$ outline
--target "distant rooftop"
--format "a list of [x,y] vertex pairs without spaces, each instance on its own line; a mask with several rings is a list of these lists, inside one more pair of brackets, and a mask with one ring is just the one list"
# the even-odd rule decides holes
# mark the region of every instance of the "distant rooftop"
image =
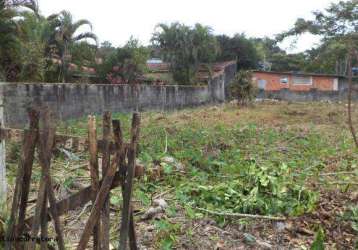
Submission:
[[170,67],[169,63],[157,63],[157,62],[155,63],[147,62],[147,66],[150,72],[158,73],[163,72],[168,72]]
[[344,78],[345,76],[333,74],[315,73],[304,72],[288,71],[281,71],[283,72],[277,71],[271,71],[257,70],[253,70],[253,72],[262,73],[276,74],[287,75],[307,76],[313,76],[330,77],[336,77],[334,78],[340,77]]
[[[147,61],[147,66],[149,70],[151,73],[159,74],[170,73],[170,63],[160,62],[151,59]],[[221,75],[225,72],[225,68],[229,66],[235,64],[236,66],[236,61],[226,61],[224,62],[218,62],[211,64],[212,68],[211,77],[215,78]],[[201,64],[197,73],[197,77],[199,81],[204,81],[208,80],[210,76],[208,68],[205,64]],[[155,75],[151,74],[152,78]]]

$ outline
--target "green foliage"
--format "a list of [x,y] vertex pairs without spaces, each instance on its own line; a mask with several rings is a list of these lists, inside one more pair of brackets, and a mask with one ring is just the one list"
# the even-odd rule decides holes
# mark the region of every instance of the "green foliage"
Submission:
[[316,234],[314,242],[312,244],[310,249],[313,250],[323,250],[325,249],[324,244],[324,239],[325,237],[324,232],[322,228],[320,228]]
[[352,215],[351,218],[352,223],[352,227],[358,234],[358,207],[352,207],[351,210]]
[[97,52],[98,57],[103,58],[107,58],[116,51],[115,50],[115,49],[109,41],[105,41],[100,44],[100,45]]
[[14,81],[18,80],[19,75],[21,66],[21,42],[19,36],[17,22],[17,18],[21,14],[20,8],[25,7],[32,10],[36,12],[38,7],[36,2],[31,0],[26,0],[17,2],[13,2],[2,0],[0,2],[0,70],[0,77],[5,79],[8,81]]
[[287,71],[294,71],[298,72],[301,71],[305,71],[305,66],[307,62],[306,56],[302,53],[296,54],[287,54],[284,52],[280,52],[282,53],[276,53],[271,55],[270,60],[271,65],[272,63],[271,70],[274,71],[284,72]]
[[225,35],[216,36],[220,46],[220,52],[217,58],[218,61],[231,60],[237,60],[237,66],[238,70],[257,69],[272,71],[301,71],[307,63],[307,58],[303,53],[295,54],[288,54],[277,45],[277,41],[266,37],[262,38],[248,38],[243,34],[237,34],[231,38]]
[[217,61],[237,60],[237,70],[254,69],[258,67],[260,58],[255,46],[254,42],[246,37],[245,34],[237,34],[232,37],[229,37],[225,35],[221,35],[216,37],[220,46],[220,52],[217,57]]
[[25,81],[29,81],[36,82],[45,80],[45,73],[47,69],[46,57],[45,52],[49,37],[49,24],[45,18],[36,14],[30,12],[22,13],[22,18],[19,22],[21,42],[21,63],[22,61],[20,76],[20,80]]
[[298,18],[294,26],[291,30],[282,33],[277,36],[277,40],[281,41],[290,36],[296,36],[308,32],[315,35],[320,35],[322,38],[322,43],[320,47],[309,52],[310,58],[314,62],[306,69],[308,69],[320,72],[331,73],[333,72],[337,74],[346,75],[348,71],[347,64],[347,52],[351,50],[358,50],[358,29],[358,2],[354,0],[348,1],[341,1],[337,3],[333,3],[323,11],[319,11],[313,12],[314,16],[314,20],[306,20],[302,18]]
[[[238,70],[259,69],[278,71],[302,71],[345,75],[348,71],[347,52],[353,49],[358,51],[358,37],[357,33],[358,21],[358,2],[354,0],[333,3],[323,11],[314,12],[314,20],[299,18],[292,29],[277,35],[275,40],[266,37],[262,38],[249,38],[243,34],[237,34],[232,37],[224,35],[214,36],[211,28],[197,23],[192,27],[180,23],[164,24],[159,24],[152,38],[153,44],[145,48],[138,45],[138,54],[130,52],[126,46],[117,50],[108,41],[104,41],[97,52],[97,36],[92,32],[91,23],[85,19],[75,21],[70,12],[64,11],[45,18],[38,11],[39,7],[36,0],[5,1],[0,0],[0,80],[13,81],[30,81],[63,82],[71,80],[71,75],[75,70],[68,66],[76,67],[70,63],[76,64],[78,69],[82,66],[97,68],[102,81],[117,83],[128,83],[135,82],[135,78],[141,76],[145,70],[144,57],[161,57],[170,63],[173,77],[176,82],[182,84],[195,84],[197,72],[201,66],[208,67],[210,72],[212,61],[237,60]],[[288,54],[278,47],[278,43],[289,36],[295,36],[307,32],[323,37],[321,45],[304,53]],[[86,25],[90,27],[90,31],[79,33],[80,29]],[[96,58],[105,61],[104,65],[96,65]],[[93,40],[96,45],[89,44],[86,40]],[[113,71],[113,65],[121,69]],[[353,64],[358,63],[356,59]]]
[[168,221],[164,220],[160,220],[155,222],[155,225],[157,232],[156,236],[159,242],[159,249],[166,250],[168,250],[173,249],[174,245],[175,244],[177,240],[177,236],[175,236],[179,233],[180,229],[180,225],[172,223]]
[[240,175],[235,178],[231,178],[224,182],[214,182],[213,180],[211,185],[187,185],[184,189],[194,202],[195,206],[221,211],[245,213],[264,214],[283,214],[298,215],[308,211],[312,211],[317,201],[317,195],[314,193],[302,187],[302,183],[297,184],[295,179],[289,172],[288,166],[284,164],[277,167],[269,167],[259,166],[254,163],[242,163],[246,165],[237,164],[229,167],[239,168]]
[[64,183],[63,181],[63,186],[66,188],[71,188],[75,180],[74,177],[71,176],[71,177],[65,179]]
[[195,81],[195,76],[199,68],[200,63],[210,63],[215,60],[218,49],[217,39],[213,36],[211,28],[197,23],[193,28],[179,23],[172,23],[171,25],[161,24],[158,25],[158,30],[153,34],[152,41],[156,47],[160,48],[165,60],[171,64],[171,70],[173,74],[174,80],[181,84],[193,84]]
[[[75,32],[83,25],[92,25],[86,20],[81,20],[74,22],[71,14],[66,11],[51,16],[46,18],[39,14],[37,2],[32,0],[14,1],[5,1],[1,0],[0,5],[0,77],[8,81],[56,81],[69,79],[68,70],[69,59],[71,56],[71,49],[76,48],[75,43],[78,41],[89,38],[97,41],[96,36],[92,32],[79,33]],[[87,55],[80,54],[88,52],[82,46],[81,50],[76,50],[74,55],[76,62],[90,59]],[[26,7],[25,10],[20,7]]]
[[357,234],[358,232],[358,206],[352,206],[346,211],[343,217],[345,220],[350,221],[352,228]]
[[59,58],[61,62],[60,66],[59,77],[62,81],[62,82],[66,82],[69,78],[68,66],[72,51],[71,50],[74,46],[74,44],[80,41],[85,39],[89,39],[93,40],[97,45],[97,37],[94,33],[90,32],[85,32],[78,34],[78,29],[83,26],[86,25],[92,29],[92,25],[88,20],[84,19],[74,21],[71,13],[67,11],[62,11],[58,14],[52,15],[48,19],[53,29],[50,37],[49,45],[51,45],[55,55]]
[[274,71],[304,71],[304,68],[307,63],[307,56],[303,53],[293,54],[289,54],[285,51],[280,48],[275,40],[266,37],[264,38],[256,38],[252,39],[260,59],[259,68],[263,70]]
[[[178,228],[171,216],[184,216],[191,220],[198,220],[210,215],[196,209],[198,207],[219,212],[249,213],[267,215],[290,215],[297,216],[314,211],[318,204],[319,192],[316,184],[318,181],[320,190],[325,187],[324,183],[336,180],[320,174],[335,171],[352,171],[357,163],[357,152],[351,150],[352,142],[345,130],[340,130],[341,124],[330,123],[326,114],[333,112],[339,115],[338,119],[344,124],[343,112],[339,114],[344,105],[321,103],[297,104],[258,104],[253,108],[238,113],[237,108],[230,105],[220,108],[205,108],[164,114],[152,113],[143,113],[143,124],[141,128],[141,137],[138,157],[148,171],[154,166],[158,166],[164,156],[170,156],[184,165],[183,170],[179,172],[172,164],[164,165],[167,174],[163,174],[161,179],[151,180],[149,174],[138,181],[134,190],[134,199],[140,202],[146,209],[151,206],[151,198],[166,191],[164,198],[169,204],[165,214],[169,219],[156,223],[156,249],[168,249],[177,247],[184,232]],[[87,136],[87,123],[85,118],[78,123],[70,123],[68,132]],[[121,118],[125,139],[129,140],[130,114],[115,114],[113,118]],[[119,206],[121,199],[120,191],[114,191],[111,202]],[[229,217],[219,216],[215,217],[221,226],[230,222]],[[358,221],[352,211],[348,211],[346,221],[350,223]],[[236,220],[232,222],[246,225],[252,221]],[[353,179],[336,179],[344,181],[353,181]],[[102,121],[96,120],[99,127]],[[102,129],[98,127],[99,134]]]
[[137,83],[138,79],[145,73],[146,69],[146,61],[149,55],[149,51],[145,47],[140,45],[138,40],[131,38],[124,47],[116,49],[105,61],[102,65],[98,66],[98,72],[102,80],[108,82],[115,84],[130,84]]
[[347,59],[348,49],[347,44],[340,42],[336,40],[329,41],[324,41],[318,48],[314,48],[308,51],[307,50],[308,58],[307,63],[304,67],[308,72],[313,71],[313,72],[328,73],[342,75],[346,74],[347,69],[348,65]]
[[[303,165],[319,165],[315,160],[317,154],[328,154],[318,135],[312,135],[306,139],[299,140],[293,148],[301,148],[298,153],[295,149],[288,155],[273,151],[270,153],[270,157],[265,156],[266,146],[275,143],[281,136],[277,131],[261,131],[259,140],[254,147],[251,140],[257,140],[257,127],[252,125],[245,129],[239,127],[231,129],[219,126],[214,129],[187,128],[176,131],[175,137],[168,140],[168,150],[179,160],[190,166],[190,181],[185,181],[181,184],[175,182],[171,184],[177,186],[176,196],[185,206],[187,215],[191,218],[199,218],[203,216],[191,207],[196,206],[221,211],[272,214],[286,214],[297,215],[314,210],[318,198],[318,194],[305,187],[306,173],[297,174],[296,169]],[[146,162],[161,157],[166,135],[156,128],[150,126],[146,128],[151,139],[142,142],[142,151],[147,156],[141,158]],[[205,151],[218,151],[217,155],[205,155]],[[244,152],[252,152],[249,157],[245,156]],[[285,163],[287,157],[292,160]],[[309,145],[310,150],[303,150]],[[252,145],[247,148],[243,145]],[[293,135],[287,134],[288,138]]]
[[21,146],[17,143],[8,143],[7,146],[7,161],[12,162],[16,162],[21,156]]
[[237,99],[239,105],[246,105],[247,103],[252,101],[255,96],[256,92],[255,90],[256,90],[252,82],[252,75],[250,71],[246,71],[242,70],[240,71],[239,71],[234,80],[230,83],[229,87],[230,91],[230,97],[236,99]]
[[82,42],[72,44],[70,49],[71,53],[71,62],[78,66],[79,68],[82,66],[91,67],[95,67],[96,65],[95,61],[97,49],[95,45],[92,45],[84,41],[80,41]]
[[302,18],[297,19],[294,28],[277,36],[278,40],[281,40],[288,36],[294,35],[301,34],[305,32],[309,32],[313,34],[318,35],[324,36],[324,39],[335,39],[338,37],[343,38],[351,35],[357,32],[358,22],[358,10],[357,6],[358,4],[356,0],[352,0],[348,1],[341,1],[337,3],[333,3],[324,11],[317,11],[313,12],[315,19],[313,20],[306,20]]

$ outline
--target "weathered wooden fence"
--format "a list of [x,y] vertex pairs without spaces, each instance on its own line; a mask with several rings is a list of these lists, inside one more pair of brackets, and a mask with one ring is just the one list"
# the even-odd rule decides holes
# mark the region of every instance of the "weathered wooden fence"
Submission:
[[[5,203],[6,199],[6,176],[5,157],[5,145],[4,140],[0,140],[0,211]],[[3,95],[1,87],[0,89],[0,130],[3,126],[4,122],[4,114],[3,99]]]
[[[133,182],[135,173],[137,148],[139,138],[140,116],[137,112],[133,114],[131,132],[131,139],[129,143],[124,142],[120,120],[111,120],[111,113],[106,112],[103,117],[103,140],[97,140],[96,121],[94,116],[88,116],[88,138],[82,138],[55,134],[56,130],[49,111],[47,109],[40,118],[39,111],[31,110],[29,114],[30,123],[28,130],[14,131],[23,137],[21,157],[19,161],[9,223],[6,234],[6,249],[21,249],[34,250],[37,244],[41,244],[41,249],[54,249],[47,243],[39,239],[48,237],[48,222],[52,220],[57,238],[58,249],[65,249],[62,226],[60,216],[70,211],[81,207],[91,201],[93,206],[77,246],[78,250],[86,249],[91,236],[93,236],[93,249],[110,249],[110,226],[109,201],[111,189],[121,185],[123,200],[121,215],[119,249],[126,249],[129,244],[129,249],[137,249],[135,226],[131,201]],[[55,196],[51,174],[51,160],[54,148],[68,141],[75,143],[81,141],[86,141],[86,147],[89,152],[89,161],[91,185],[85,188],[63,200],[57,201]],[[41,167],[41,179],[38,189],[38,195],[36,200],[35,215],[26,218],[26,212],[36,148],[38,153],[38,160]],[[13,130],[1,128],[0,139],[3,141],[12,136]],[[102,157],[102,179],[99,175],[99,153]],[[31,239],[27,242],[21,242],[17,239],[23,237]]]

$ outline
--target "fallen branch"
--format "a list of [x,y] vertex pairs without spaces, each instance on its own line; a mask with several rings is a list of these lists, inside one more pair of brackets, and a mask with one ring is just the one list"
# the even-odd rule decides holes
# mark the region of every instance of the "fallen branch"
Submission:
[[193,207],[196,209],[200,211],[215,215],[221,216],[234,217],[250,218],[255,219],[266,219],[268,220],[283,221],[287,219],[284,217],[277,217],[260,215],[246,214],[238,213],[234,213],[218,212],[205,209],[196,207]]
[[[330,176],[345,175],[355,175],[358,173],[354,171],[340,171],[342,172],[337,172],[321,173],[317,175],[320,176]],[[311,176],[315,176],[318,174],[310,173],[305,175]]]
[[166,154],[168,149],[168,135],[165,129],[165,148],[163,154]]
[[318,174],[321,176],[333,176],[343,174],[349,174],[347,175],[353,174],[353,175],[357,174],[357,172],[347,171],[341,171],[343,172],[339,172],[325,173]]
[[73,168],[69,168],[68,171],[72,172],[82,168],[88,168],[88,163],[80,165],[79,165]]
[[160,198],[176,189],[176,187],[173,187],[159,194],[154,196],[153,199],[154,200]]

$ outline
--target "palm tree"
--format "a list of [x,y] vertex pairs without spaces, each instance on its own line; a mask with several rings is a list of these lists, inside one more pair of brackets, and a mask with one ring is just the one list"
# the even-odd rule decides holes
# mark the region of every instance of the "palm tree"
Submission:
[[38,7],[38,2],[35,0],[4,0],[0,1],[4,3],[5,7],[12,8],[18,8],[25,7],[32,10],[33,12],[38,13],[39,8]]
[[52,38],[52,43],[56,46],[57,52],[61,62],[61,70],[59,78],[62,78],[62,82],[66,82],[68,75],[68,61],[71,54],[70,49],[74,43],[84,39],[91,39],[95,41],[97,46],[98,39],[96,35],[91,32],[87,32],[76,34],[77,30],[84,25],[88,25],[92,31],[92,24],[88,20],[84,19],[79,20],[74,23],[71,13],[67,11],[63,11],[58,14],[50,16],[48,19],[54,26],[54,32]]
[[18,34],[18,27],[17,23],[15,19],[19,14],[24,7],[38,13],[38,3],[34,0],[0,0],[0,78],[4,78],[4,80],[15,80],[19,71],[18,59],[20,46]]
[[160,48],[165,60],[171,64],[171,70],[176,81],[183,84],[192,84],[195,80],[195,75],[198,70],[201,63],[206,63],[206,67],[211,68],[210,64],[216,57],[218,46],[216,38],[213,36],[211,28],[203,25],[197,24],[193,27],[178,23],[173,23],[169,25],[165,24],[159,24],[152,38],[154,45]]
[[52,30],[48,21],[45,17],[39,15],[32,12],[24,12],[21,14],[22,18],[18,22],[19,35],[21,43],[21,67],[20,80],[33,81],[45,81],[46,65],[46,61],[52,59],[48,52],[49,41]]

